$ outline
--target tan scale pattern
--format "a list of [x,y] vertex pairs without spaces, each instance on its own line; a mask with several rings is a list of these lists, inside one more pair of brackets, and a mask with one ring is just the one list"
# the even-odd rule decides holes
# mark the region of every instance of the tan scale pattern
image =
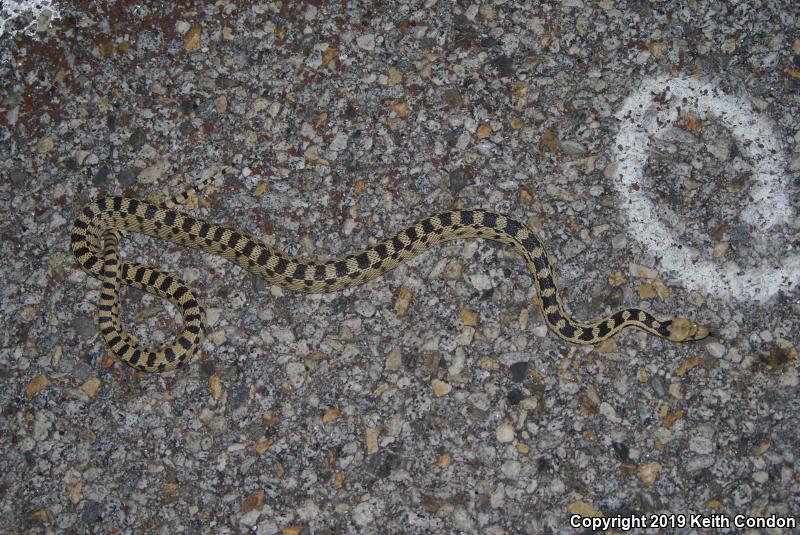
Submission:
[[[117,253],[117,241],[129,230],[223,256],[241,267],[281,287],[309,293],[333,292],[357,285],[382,274],[408,259],[444,241],[465,238],[486,238],[510,245],[524,257],[536,283],[543,317],[550,329],[563,339],[576,344],[594,344],[613,336],[626,327],[635,327],[673,341],[698,340],[708,335],[708,329],[682,317],[661,322],[648,312],[633,308],[622,310],[592,323],[581,323],[571,319],[562,303],[548,255],[541,243],[529,229],[508,217],[481,210],[453,210],[424,219],[393,237],[360,252],[324,262],[314,262],[288,256],[274,250],[256,238],[236,229],[198,219],[171,208],[186,201],[186,192],[161,205],[124,197],[101,198],[87,206],[75,221],[72,229],[71,248],[78,263],[87,273],[103,282],[98,314],[100,329],[113,354],[135,368],[150,372],[171,370],[185,363],[200,347],[204,332],[202,307],[185,283],[173,275],[136,263],[120,260]],[[118,295],[121,285],[128,285],[169,300],[182,311],[183,328],[172,344],[154,349],[142,349],[135,337],[123,331],[119,317]],[[207,181],[191,189],[199,191],[207,185]]]

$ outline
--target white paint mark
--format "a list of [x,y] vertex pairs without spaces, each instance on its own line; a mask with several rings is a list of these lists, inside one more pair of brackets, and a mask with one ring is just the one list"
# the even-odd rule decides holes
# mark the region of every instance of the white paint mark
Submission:
[[692,111],[702,118],[712,116],[729,129],[743,155],[755,166],[749,193],[752,200],[740,215],[743,220],[759,229],[767,229],[792,220],[793,212],[785,192],[789,185],[784,148],[779,133],[766,118],[754,113],[749,99],[726,95],[716,86],[689,78],[664,76],[646,80],[636,92],[628,97],[617,115],[622,125],[614,144],[613,158],[617,166],[613,185],[620,196],[632,237],[661,259],[661,266],[672,272],[691,290],[704,289],[716,297],[748,300],[765,301],[780,290],[786,291],[796,287],[800,278],[800,254],[785,255],[779,268],[764,264],[756,268],[743,271],[731,264],[723,268],[701,257],[701,253],[687,244],[681,244],[677,238],[658,217],[653,204],[646,198],[643,183],[643,173],[651,141],[673,126],[682,112]]

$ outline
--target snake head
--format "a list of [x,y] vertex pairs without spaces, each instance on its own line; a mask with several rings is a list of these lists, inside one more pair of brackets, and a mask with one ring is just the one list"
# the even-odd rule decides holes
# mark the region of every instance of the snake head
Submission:
[[709,330],[706,326],[698,324],[686,318],[676,317],[670,323],[667,327],[669,334],[667,338],[671,341],[679,342],[703,339],[709,335]]

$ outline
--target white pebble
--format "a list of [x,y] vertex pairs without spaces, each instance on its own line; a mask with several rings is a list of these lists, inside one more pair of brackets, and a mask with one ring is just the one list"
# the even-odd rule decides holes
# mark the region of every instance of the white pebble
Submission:
[[717,342],[713,342],[706,345],[706,348],[711,355],[717,358],[721,358],[725,355],[726,351],[725,347],[721,344]]
[[519,461],[511,459],[503,463],[501,470],[505,476],[509,479],[518,479],[521,469],[521,465]]
[[364,317],[368,318],[373,316],[376,312],[376,308],[374,304],[370,301],[362,300],[357,302],[354,308],[357,313]]
[[375,46],[375,38],[374,34],[365,34],[356,38],[356,42],[360,49],[369,51],[374,50]]
[[547,336],[549,330],[546,324],[542,324],[535,326],[532,330],[534,335],[538,337],[543,337]]
[[289,380],[292,384],[293,387],[298,388],[302,386],[305,380],[305,374],[306,372],[305,367],[302,363],[298,362],[291,362],[287,364],[286,370]]
[[714,449],[714,445],[713,441],[708,438],[701,436],[693,436],[689,441],[689,449],[696,453],[705,455],[713,453]]
[[602,402],[599,407],[599,412],[611,422],[619,422],[620,418],[616,414],[615,409],[611,405],[606,402]]
[[514,440],[514,429],[510,424],[506,423],[502,423],[496,430],[496,437],[499,442],[504,443],[508,443]]

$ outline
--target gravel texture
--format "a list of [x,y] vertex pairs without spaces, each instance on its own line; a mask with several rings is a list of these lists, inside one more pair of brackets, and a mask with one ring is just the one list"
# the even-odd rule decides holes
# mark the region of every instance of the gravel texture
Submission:
[[[617,517],[649,514],[796,517],[800,511],[798,364],[800,293],[789,276],[763,300],[743,300],[685,286],[630,232],[612,184],[617,169],[611,157],[621,120],[615,113],[644,80],[669,75],[704,81],[744,101],[775,128],[789,208],[783,223],[765,229],[742,216],[759,152],[719,119],[685,109],[672,129],[649,144],[641,187],[675,234],[701,257],[735,274],[763,264],[780,268],[800,245],[800,14],[794,2],[524,2],[310,2],[110,2],[53,3],[59,17],[38,24],[36,35],[0,36],[0,293],[0,531],[14,533],[553,533],[570,532],[571,515]],[[588,319],[630,305],[707,322],[715,334],[704,342],[678,345],[631,330],[597,347],[572,347],[550,333],[542,321],[525,264],[505,247],[480,241],[452,241],[361,287],[328,296],[305,296],[271,286],[217,257],[133,234],[123,241],[122,256],[176,272],[196,289],[208,311],[205,351],[185,368],[162,376],[137,373],[109,356],[94,319],[100,284],[78,269],[68,249],[71,222],[78,210],[97,195],[162,196],[176,193],[225,165],[233,169],[189,210],[202,217],[235,225],[292,254],[320,259],[360,249],[426,215],[455,206],[487,208],[510,214],[538,232],[554,257],[565,302],[578,319]],[[127,326],[144,341],[162,343],[172,338],[181,319],[170,305],[131,289],[121,300]]]

